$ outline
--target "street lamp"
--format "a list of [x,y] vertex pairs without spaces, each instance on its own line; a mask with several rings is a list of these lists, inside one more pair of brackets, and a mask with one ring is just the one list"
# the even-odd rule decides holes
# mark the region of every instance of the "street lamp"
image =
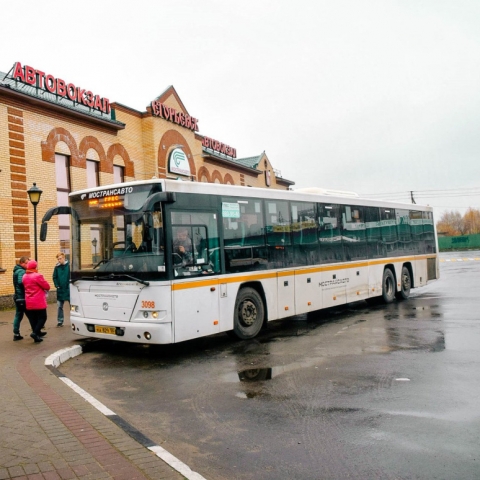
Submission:
[[95,236],[91,243],[94,248],[94,263],[96,262],[96,258],[97,256],[96,252],[97,242],[98,242],[96,238]]
[[37,187],[35,181],[32,187],[27,191],[31,203],[32,203],[34,210],[34,251],[35,255],[34,257],[36,262],[38,260],[37,249],[37,223],[36,208],[40,200],[41,194],[44,192],[39,188]]

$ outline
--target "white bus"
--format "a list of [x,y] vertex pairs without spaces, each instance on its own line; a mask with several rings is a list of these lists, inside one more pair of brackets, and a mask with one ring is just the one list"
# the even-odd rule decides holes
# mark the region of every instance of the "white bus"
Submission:
[[[137,343],[170,344],[221,332],[229,332],[242,340],[253,338],[270,321],[357,301],[378,298],[386,302],[408,298],[411,288],[422,286],[439,276],[438,252],[432,207],[361,199],[356,196],[273,190],[226,185],[153,179],[94,188],[70,193],[70,207],[57,207],[48,211],[43,218],[40,239],[45,240],[48,220],[54,215],[71,214],[71,329],[77,335]],[[179,248],[177,238],[182,238],[184,248]]]

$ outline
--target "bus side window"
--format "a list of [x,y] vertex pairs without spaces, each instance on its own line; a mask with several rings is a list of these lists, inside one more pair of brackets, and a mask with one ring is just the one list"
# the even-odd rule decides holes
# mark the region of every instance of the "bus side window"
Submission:
[[300,202],[291,202],[292,232],[294,264],[298,266],[311,265],[317,263],[318,249],[317,228],[315,220],[316,214],[314,203]]
[[409,218],[411,230],[411,235],[413,246],[414,253],[419,254],[425,253],[425,246],[423,237],[422,212],[420,211],[409,211]]
[[341,225],[340,206],[332,204],[318,204],[318,231],[320,260],[324,263],[332,263],[342,261],[344,260],[344,255],[341,230]]
[[364,207],[353,205],[342,205],[342,240],[344,247],[346,260],[363,259],[367,259],[366,237],[364,215]]
[[380,216],[379,207],[365,207],[366,240],[367,244],[368,257],[369,259],[382,257],[381,235]]
[[[223,233],[223,238],[225,250],[225,268],[227,273],[232,273],[238,271],[249,271],[263,268],[267,261],[265,249],[256,249],[255,251],[264,255],[254,261],[251,247],[261,247],[265,246],[265,231],[263,213],[263,203],[260,199],[250,198],[222,197]],[[244,255],[246,251],[250,252],[248,261],[238,256]]]
[[380,208],[381,228],[381,239],[383,252],[383,256],[394,256],[398,254],[398,242],[397,225],[395,209],[393,208]]

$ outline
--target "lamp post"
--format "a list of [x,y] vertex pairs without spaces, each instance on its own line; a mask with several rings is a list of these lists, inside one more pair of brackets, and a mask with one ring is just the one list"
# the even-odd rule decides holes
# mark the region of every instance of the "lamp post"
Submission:
[[34,210],[34,251],[35,255],[34,257],[36,262],[38,260],[37,247],[37,222],[36,209],[38,204],[40,200],[41,194],[44,192],[39,188],[37,187],[35,181],[32,187],[27,191],[31,203],[32,203]]
[[98,242],[95,236],[91,243],[94,248],[94,264],[97,260],[97,256],[96,252],[97,242]]

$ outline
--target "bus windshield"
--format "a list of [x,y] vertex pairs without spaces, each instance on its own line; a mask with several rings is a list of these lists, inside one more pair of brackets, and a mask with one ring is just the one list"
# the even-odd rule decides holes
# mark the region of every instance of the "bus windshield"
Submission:
[[158,185],[139,185],[134,187],[126,187],[100,191],[71,197],[71,205],[77,214],[72,217],[72,255],[71,264],[72,280],[87,277],[107,278],[123,274],[144,280],[166,278],[165,265],[162,203],[154,200]]

